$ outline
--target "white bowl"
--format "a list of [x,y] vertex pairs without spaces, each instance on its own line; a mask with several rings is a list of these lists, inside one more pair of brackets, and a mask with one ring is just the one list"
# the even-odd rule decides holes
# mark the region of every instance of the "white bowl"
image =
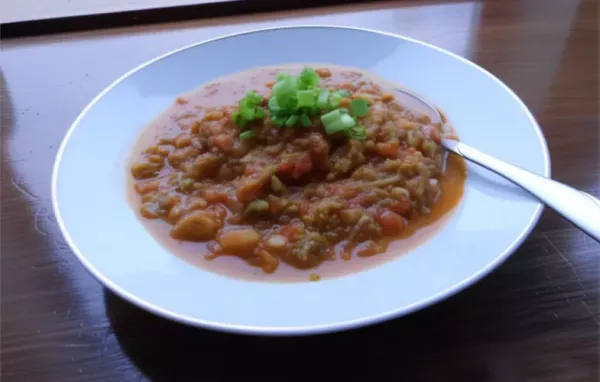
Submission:
[[361,68],[413,90],[444,110],[463,141],[492,155],[542,175],[549,176],[549,155],[541,130],[524,104],[506,85],[482,68],[449,52],[410,38],[370,30],[324,26],[301,26],[252,31],[198,43],[153,59],[124,75],[99,94],[82,112],[70,128],[59,150],[54,169],[52,187],[53,206],[60,227],[70,247],[89,271],[108,288],[132,303],[164,317],[188,324],[225,331],[262,334],[305,334],[341,330],[374,323],[402,315],[436,302],[468,286],[495,268],[518,247],[535,225],[543,208],[540,203],[517,188],[479,168],[470,165],[463,199],[438,233],[409,253],[362,272],[314,283],[270,283],[233,279],[195,267],[170,253],[149,234],[127,202],[125,164],[129,151],[143,128],[171,104],[176,97],[218,77],[260,66],[314,62]]

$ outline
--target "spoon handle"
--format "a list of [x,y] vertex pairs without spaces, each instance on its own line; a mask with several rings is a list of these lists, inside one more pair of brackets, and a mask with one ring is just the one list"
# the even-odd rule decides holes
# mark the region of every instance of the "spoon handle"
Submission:
[[570,221],[600,243],[600,200],[588,194],[553,180],[533,173],[500,160],[455,140],[447,139],[442,139],[442,144],[446,149],[499,175],[521,187],[532,194],[545,204],[553,209]]

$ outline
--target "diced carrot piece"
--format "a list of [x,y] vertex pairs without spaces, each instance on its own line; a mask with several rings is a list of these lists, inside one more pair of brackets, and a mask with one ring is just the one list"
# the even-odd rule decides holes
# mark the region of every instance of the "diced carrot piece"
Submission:
[[346,108],[350,106],[351,100],[349,98],[345,98],[340,101],[339,106],[342,107]]
[[376,147],[378,153],[382,156],[388,158],[394,159],[398,157],[399,142],[397,141],[390,141],[392,142],[388,142],[378,143]]
[[233,140],[231,136],[227,134],[221,134],[215,136],[211,138],[211,143],[217,147],[222,150],[231,150],[233,146]]
[[388,235],[396,235],[402,233],[404,230],[406,225],[405,221],[403,217],[389,210],[385,210],[380,214],[376,218],[376,219],[382,227],[384,233]]

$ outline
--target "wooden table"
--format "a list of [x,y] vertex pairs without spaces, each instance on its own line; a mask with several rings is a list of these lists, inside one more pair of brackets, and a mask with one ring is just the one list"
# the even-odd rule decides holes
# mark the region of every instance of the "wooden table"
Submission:
[[599,323],[598,291],[600,246],[548,210],[530,237],[506,263],[473,287],[433,307],[381,325],[345,333],[303,338],[254,338],[216,333],[179,325],[153,316],[125,302],[98,284],[82,267],[65,244],[51,212],[49,183],[56,149],[71,122],[93,96],[124,72],[157,55],[186,44],[227,33],[266,26],[311,23],[341,24],[381,29],[425,40],[471,59],[500,77],[524,99],[542,126],[551,151],[553,177],[598,196],[600,192],[598,86],[598,6],[594,0],[493,0],[385,3],[217,19],[2,41],[2,120],[1,373],[2,381],[165,381],[236,380],[260,375],[286,377],[291,373],[318,380],[331,376],[364,376],[377,380],[424,381],[588,382],[598,381]]

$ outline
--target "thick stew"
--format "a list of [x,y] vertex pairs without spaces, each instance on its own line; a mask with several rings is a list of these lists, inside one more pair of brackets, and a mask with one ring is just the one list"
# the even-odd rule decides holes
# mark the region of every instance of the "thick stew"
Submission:
[[[419,227],[430,223],[452,208],[461,196],[466,171],[463,163],[456,158],[446,161],[440,143],[443,126],[400,105],[392,88],[359,71],[336,68],[287,67],[283,69],[265,68],[221,80],[176,100],[177,112],[162,119],[170,121],[141,152],[135,153],[130,168],[140,213],[146,219],[160,219],[169,224],[172,240],[205,242],[206,258],[211,259],[223,255],[237,256],[268,273],[274,272],[282,262],[301,269],[315,268],[325,261],[375,255],[384,252],[389,244],[411,234]],[[443,207],[436,205],[448,193]]]

